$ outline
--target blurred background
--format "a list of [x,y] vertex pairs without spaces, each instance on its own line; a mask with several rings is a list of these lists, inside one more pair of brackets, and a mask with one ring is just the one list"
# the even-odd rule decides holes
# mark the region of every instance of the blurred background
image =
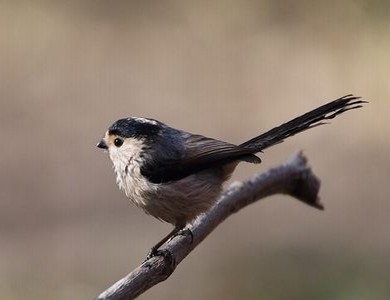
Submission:
[[118,189],[108,156],[94,146],[115,119],[127,116],[142,116],[155,118],[175,127],[236,143],[241,142],[330,100],[352,93],[371,101],[366,107],[341,116],[328,125],[296,136],[262,154],[263,165],[241,164],[233,179],[242,180],[254,173],[278,164],[302,149],[322,183],[320,196],[327,209],[322,213],[286,196],[275,196],[255,204],[228,219],[185,260],[168,280],[142,295],[140,299],[354,299],[389,299],[390,239],[390,202],[387,184],[390,177],[390,128],[388,120],[390,105],[390,2],[377,0],[313,1],[243,1],[98,1],[23,1],[0,2],[0,193],[0,299],[91,299],[140,263],[154,244],[171,229],[171,225],[161,223],[134,207]]

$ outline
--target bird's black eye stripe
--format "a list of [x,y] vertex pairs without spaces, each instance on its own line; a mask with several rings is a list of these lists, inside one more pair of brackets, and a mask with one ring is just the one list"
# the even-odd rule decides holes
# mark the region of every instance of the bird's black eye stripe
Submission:
[[123,139],[117,138],[114,140],[114,144],[117,148],[118,147],[122,146],[123,142]]

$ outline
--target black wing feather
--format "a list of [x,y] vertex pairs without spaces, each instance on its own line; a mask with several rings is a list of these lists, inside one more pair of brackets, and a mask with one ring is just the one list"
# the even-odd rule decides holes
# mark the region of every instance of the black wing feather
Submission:
[[180,179],[202,170],[220,166],[230,162],[240,160],[255,163],[259,163],[261,162],[260,158],[247,149],[241,148],[232,144],[198,135],[188,135],[184,144],[184,155],[181,156],[174,159],[171,158],[163,161],[157,161],[141,169],[142,174],[148,178],[152,183],[163,183]]

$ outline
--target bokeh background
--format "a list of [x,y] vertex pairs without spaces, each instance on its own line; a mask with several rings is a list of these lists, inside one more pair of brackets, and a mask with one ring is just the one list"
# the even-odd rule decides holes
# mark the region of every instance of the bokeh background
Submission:
[[126,116],[145,116],[158,119],[176,127],[232,142],[239,143],[327,101],[352,92],[371,102],[363,109],[347,113],[326,126],[302,134],[264,152],[262,165],[241,164],[233,180],[242,180],[254,173],[278,164],[299,150],[303,150],[315,172],[322,180],[321,197],[327,209],[322,213],[284,196],[275,196],[253,205],[227,220],[185,260],[168,280],[142,295],[139,299],[355,299],[390,299],[390,195],[388,186],[390,175],[390,122],[390,2],[377,0],[303,1],[244,0],[240,1],[105,1],[101,0],[77,1],[0,1],[0,299],[91,299],[142,261],[150,247],[171,229],[170,225],[161,223],[133,207],[117,188],[109,158],[94,146],[110,124],[117,119]]

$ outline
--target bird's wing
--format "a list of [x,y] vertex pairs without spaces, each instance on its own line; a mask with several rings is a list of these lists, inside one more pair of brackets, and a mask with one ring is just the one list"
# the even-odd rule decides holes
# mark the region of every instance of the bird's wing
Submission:
[[184,156],[182,159],[182,163],[185,165],[206,165],[223,162],[229,162],[235,160],[242,160],[254,163],[258,163],[262,161],[256,156],[247,150],[235,145],[218,140],[210,138],[205,137],[201,135],[192,135],[186,140],[185,147],[186,151]]
[[261,159],[248,150],[232,144],[198,135],[189,135],[184,144],[184,155],[173,159],[156,161],[151,165],[146,166],[141,169],[142,174],[154,183],[161,183],[178,180],[199,171],[223,165],[230,162],[239,160],[254,163],[260,163]]

